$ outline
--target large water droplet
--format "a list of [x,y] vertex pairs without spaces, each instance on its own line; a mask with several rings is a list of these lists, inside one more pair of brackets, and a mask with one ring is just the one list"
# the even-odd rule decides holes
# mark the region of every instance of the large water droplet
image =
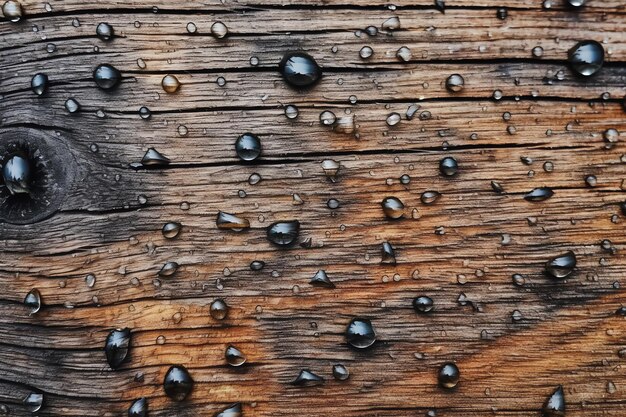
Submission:
[[373,345],[376,340],[376,334],[370,320],[361,318],[354,318],[349,324],[346,330],[345,334],[347,342],[352,346],[359,349],[364,349]]
[[245,354],[235,347],[231,345],[227,347],[225,353],[225,357],[228,364],[229,365],[234,367],[238,367],[242,365],[246,362],[247,358],[246,358]]
[[276,222],[270,225],[267,229],[267,239],[271,242],[279,246],[288,246],[294,243],[299,234],[300,224],[296,219],[292,221],[286,221]]
[[548,274],[553,277],[559,279],[564,278],[571,274],[576,266],[577,261],[576,256],[573,251],[568,251],[564,253],[554,257],[547,261],[545,265],[545,269]]
[[440,160],[439,169],[442,175],[450,177],[456,175],[458,168],[458,164],[455,158],[451,157],[445,157]]
[[336,121],[336,115],[331,111],[325,110],[320,113],[319,119],[321,124],[325,126],[329,126],[333,125]]
[[242,407],[241,403],[236,403],[229,406],[220,412],[216,413],[213,417],[242,417]]
[[538,202],[543,201],[548,199],[554,195],[554,193],[551,188],[547,187],[539,187],[535,188],[525,195],[524,198],[525,200],[533,202]]
[[102,64],[97,66],[93,73],[94,80],[99,87],[104,90],[111,90],[115,88],[120,84],[121,80],[121,72],[111,65],[107,64]]
[[405,206],[398,198],[394,197],[386,197],[381,203],[382,208],[384,213],[387,218],[394,219],[398,219],[404,216],[404,210]]
[[31,164],[25,156],[19,155],[14,155],[6,161],[2,169],[3,179],[4,185],[12,195],[17,194],[26,194],[30,193],[30,187],[32,180],[32,171]]
[[419,296],[415,298],[412,303],[414,310],[419,313],[427,313],[431,312],[434,306],[434,303],[431,297],[425,296]]
[[131,405],[128,410],[128,417],[147,417],[148,413],[148,403],[146,397],[141,397],[143,398],[136,399]]
[[32,77],[31,82],[31,89],[36,95],[41,96],[47,92],[49,87],[49,80],[48,76],[44,73],[37,73]]
[[149,148],[144,155],[140,163],[145,167],[155,167],[168,165],[170,163],[170,159],[166,157],[154,148]]
[[459,92],[463,90],[464,86],[464,78],[459,74],[451,74],[446,80],[446,81],[445,85],[447,90],[451,92]]
[[360,49],[359,54],[359,56],[363,59],[368,59],[372,56],[374,52],[373,49],[369,46],[364,46]]
[[226,318],[228,314],[229,308],[225,301],[222,299],[216,299],[211,303],[210,308],[210,314],[213,319],[218,320],[222,320]]
[[225,38],[228,34],[228,29],[226,25],[222,22],[221,21],[217,21],[212,24],[211,29],[211,34],[216,38],[221,39]]
[[401,122],[401,117],[399,113],[395,112],[391,112],[387,117],[386,122],[388,126],[394,126]]
[[100,22],[102,23],[99,23],[96,29],[96,33],[99,38],[104,41],[108,41],[112,39],[114,35],[114,31],[113,27],[109,24],[105,22]]
[[285,116],[289,119],[293,119],[292,120],[297,118],[299,114],[299,112],[298,108],[294,105],[289,104],[285,106],[284,111]]
[[324,378],[314,373],[307,369],[302,369],[298,376],[292,383],[293,385],[300,386],[314,386],[321,385],[325,382]]
[[439,385],[443,388],[450,389],[455,388],[458,384],[460,377],[460,372],[456,364],[450,362],[442,365],[439,370],[438,377],[438,381]]
[[247,219],[238,217],[238,216],[220,211],[219,210],[216,221],[216,224],[219,229],[223,229],[237,231],[241,231],[250,227],[250,223]]
[[131,331],[127,328],[122,329],[116,329],[111,331],[106,338],[104,349],[106,358],[109,365],[114,370],[119,368],[127,357],[131,340]]
[[181,84],[178,79],[174,75],[168,74],[163,77],[161,84],[164,91],[171,94],[177,92],[181,85]]
[[167,239],[172,239],[176,238],[179,234],[181,230],[182,226],[180,223],[174,222],[169,222],[163,225],[162,232],[163,236]]
[[325,271],[326,270],[318,270],[314,277],[310,280],[310,284],[316,286],[321,286],[329,288],[335,288],[335,284],[330,280]]
[[592,40],[585,40],[578,43],[568,51],[568,61],[573,70],[578,74],[584,76],[592,76],[600,70],[604,62],[604,50],[601,44]]
[[322,70],[313,58],[308,54],[301,52],[291,52],[284,55],[279,65],[279,70],[287,84],[297,88],[304,88],[312,86],[318,82],[322,76]]
[[179,266],[177,262],[171,261],[167,261],[162,267],[158,273],[158,276],[163,277],[170,277],[174,275],[178,269]]
[[558,386],[548,399],[547,399],[542,408],[543,417],[565,417],[566,406],[563,388],[562,386]]
[[255,135],[251,133],[247,132],[238,137],[235,143],[235,147],[237,155],[242,161],[248,162],[253,161],[259,157],[261,153],[262,148],[260,139]]
[[44,394],[36,392],[31,392],[24,398],[23,403],[27,410],[32,413],[36,413],[40,411],[43,406],[44,400]]
[[173,365],[168,370],[164,378],[163,387],[166,394],[169,397],[173,400],[179,402],[184,400],[191,392],[193,388],[193,380],[187,369],[181,365]]
[[568,5],[571,7],[575,8],[579,8],[583,6],[585,4],[586,0],[567,0]]
[[398,49],[396,53],[396,57],[401,61],[403,62],[407,62],[411,60],[412,56],[411,50],[407,47],[403,46]]
[[424,192],[420,195],[420,199],[422,203],[427,205],[432,204],[437,201],[440,197],[441,195],[440,193],[436,191],[429,190]]
[[33,315],[40,311],[42,305],[40,292],[36,289],[32,289],[26,296],[24,300],[24,305],[30,309],[29,316]]
[[4,17],[15,23],[16,22],[20,21],[23,16],[23,10],[21,5],[18,1],[12,0],[8,0],[2,5],[2,10]]

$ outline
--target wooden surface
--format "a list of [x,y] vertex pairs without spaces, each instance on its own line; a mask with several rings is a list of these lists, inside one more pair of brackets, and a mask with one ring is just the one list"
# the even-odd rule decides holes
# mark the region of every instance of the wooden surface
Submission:
[[[449,1],[444,15],[428,0],[387,2],[303,0],[187,1],[53,1],[49,3],[22,1],[26,17],[21,23],[0,22],[0,134],[5,141],[34,130],[67,146],[77,168],[59,210],[44,221],[23,225],[0,223],[0,401],[14,417],[30,415],[21,401],[32,390],[46,394],[41,416],[122,416],[135,398],[148,397],[151,416],[205,416],[241,401],[246,416],[421,416],[434,409],[438,416],[539,416],[542,404],[558,385],[564,385],[568,417],[626,416],[626,323],[615,311],[626,303],[625,222],[619,206],[626,198],[625,136],[607,150],[602,133],[610,127],[626,132],[626,115],[621,105],[626,91],[626,6],[622,0],[590,0],[582,10],[570,10],[557,0],[548,11],[537,1]],[[284,52],[297,49],[308,51],[325,70],[321,83],[307,92],[294,91],[283,82],[276,67]],[[601,41],[607,54],[604,68],[594,78],[578,79],[567,66],[567,50],[583,38]],[[167,399],[161,386],[165,373],[172,363],[186,365],[196,383],[191,397],[179,404]],[[117,371],[109,369],[102,349],[109,330],[132,328],[131,358]],[[300,241],[311,238],[311,247],[275,248],[265,239],[265,227],[276,221],[300,220]],[[344,335],[347,323],[355,316],[371,318],[379,341],[365,352],[348,348]],[[567,280],[555,281],[544,275],[544,261],[569,249],[577,253],[578,267]],[[237,136],[250,130],[261,137],[264,156],[254,164],[239,163],[233,145]],[[109,62],[123,73],[123,82],[115,92],[100,91],[91,79],[94,67]],[[247,217],[252,229],[241,233],[218,230],[214,221],[219,210]],[[456,391],[437,387],[437,368],[448,360],[458,363],[462,378]],[[318,122],[323,109],[356,121],[354,133],[336,132]],[[130,169],[153,146],[173,161],[166,169]],[[385,219],[379,202],[391,195],[405,202],[407,216],[398,222]],[[306,388],[289,385],[303,368],[327,378],[323,386]],[[402,30],[371,37],[362,30],[396,15]],[[225,365],[224,351],[231,343],[248,355],[248,363],[238,370]],[[45,71],[53,83],[46,97],[36,97],[30,89],[31,76]],[[44,307],[31,317],[21,301],[33,287],[41,291]],[[438,173],[438,161],[449,154],[459,160],[459,175],[447,179]],[[541,203],[526,202],[522,195],[540,185],[552,187],[556,195]],[[436,307],[431,315],[417,315],[410,304],[417,295],[432,296]],[[210,318],[209,304],[222,297],[232,309],[224,322]],[[458,94],[445,91],[445,78],[453,72],[464,75],[466,88]],[[329,182],[320,166],[324,158],[341,162],[337,182]],[[164,74],[175,74],[183,85],[176,94],[165,94],[160,84]],[[95,37],[95,27],[108,21],[119,35],[107,43]],[[392,242],[398,265],[380,265],[382,241]],[[337,288],[312,287],[308,280],[323,268]],[[183,223],[182,234],[170,241],[160,231],[168,220]],[[210,36],[210,26],[218,19],[227,25],[230,35],[221,41]],[[156,280],[158,271],[167,260],[181,264],[175,276]],[[352,376],[343,382],[332,379],[332,364],[346,364]],[[419,195],[429,189],[443,194],[433,205],[421,204]],[[63,106],[69,96],[81,102],[82,112],[70,116]],[[412,49],[412,62],[400,63],[394,55],[402,45]],[[284,116],[284,104],[297,104],[300,116],[292,121]],[[367,44],[376,51],[369,60],[359,59],[359,50]],[[404,119],[391,128],[384,120],[395,110]],[[404,116],[412,102],[422,106],[411,121]],[[137,112],[142,105],[150,108],[153,118],[142,121]],[[249,270],[253,259],[267,263],[262,271]],[[506,21],[495,17],[500,6],[509,7]],[[513,285],[512,273],[525,276],[524,286]],[[598,186],[589,188],[583,178],[595,174]],[[338,198],[341,208],[329,210],[327,199]],[[506,193],[494,193],[490,181],[500,182]],[[247,183],[252,172],[263,176],[257,185]],[[186,32],[188,21],[198,26],[195,36]],[[97,276],[93,288],[86,285],[86,274]],[[614,253],[600,246],[606,238],[612,242]],[[541,58],[531,55],[535,45],[544,48]],[[502,100],[492,100],[494,89],[503,91]],[[407,186],[398,180],[405,173],[412,178]],[[462,294],[471,302],[462,307],[457,300]],[[548,160],[555,166],[551,173],[542,168]],[[294,206],[294,192],[305,202]]]

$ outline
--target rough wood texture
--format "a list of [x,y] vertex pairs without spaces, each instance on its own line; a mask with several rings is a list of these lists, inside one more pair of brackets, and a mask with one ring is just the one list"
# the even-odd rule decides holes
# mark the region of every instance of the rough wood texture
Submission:
[[[69,147],[68,161],[76,161],[75,177],[59,210],[46,220],[26,225],[0,224],[0,402],[14,416],[31,415],[21,401],[32,390],[46,394],[41,416],[122,416],[135,398],[148,397],[151,416],[209,416],[233,402],[242,402],[246,416],[421,416],[434,409],[439,417],[539,416],[544,402],[557,385],[564,385],[568,417],[626,416],[626,324],[616,310],[626,304],[626,237],[620,204],[625,200],[626,160],[623,136],[608,149],[602,133],[609,128],[626,131],[623,97],[626,93],[626,7],[622,0],[594,1],[575,11],[556,0],[548,11],[537,1],[449,1],[444,15],[429,1],[395,1],[395,11],[385,2],[304,0],[147,2],[134,1],[22,1],[26,19],[18,23],[0,22],[0,133],[4,142],[38,130]],[[302,93],[286,87],[276,67],[284,52],[297,49],[309,51],[326,70],[317,87]],[[584,80],[573,75],[567,64],[567,50],[584,38],[604,43],[606,64],[597,76]],[[102,349],[109,330],[126,327],[134,330],[130,358],[117,372],[109,369]],[[196,383],[191,397],[179,404],[164,395],[162,380],[170,364],[185,364]],[[311,238],[311,247],[275,248],[265,238],[265,228],[275,220],[300,220],[300,241]],[[370,317],[380,340],[366,352],[349,349],[343,336],[347,323],[356,316]],[[546,259],[572,249],[579,260],[574,274],[557,282],[543,274]],[[264,156],[252,165],[238,161],[232,144],[246,130],[259,134]],[[115,92],[101,92],[91,79],[94,66],[107,62],[122,70],[123,82]],[[453,392],[437,387],[437,368],[447,360],[458,363],[462,381]],[[214,221],[220,209],[250,219],[251,229],[240,233],[218,230]],[[152,146],[173,160],[166,169],[131,169]],[[379,202],[394,195],[406,204],[406,217],[398,222],[385,219]],[[354,131],[339,132],[318,122],[322,109],[354,122]],[[321,387],[294,387],[290,383],[305,368],[327,378]],[[231,343],[247,354],[248,362],[238,370],[225,365],[224,350]],[[369,37],[363,29],[398,15],[402,29]],[[39,71],[50,75],[50,92],[39,98],[30,91],[30,78]],[[40,290],[45,307],[32,317],[21,301],[32,287]],[[445,179],[438,172],[439,159],[449,154],[459,161],[459,175]],[[208,306],[216,298],[224,298],[232,309],[224,322],[211,319]],[[422,293],[435,299],[433,314],[417,316],[410,302]],[[550,186],[556,194],[544,202],[525,202],[524,193],[541,186]],[[308,283],[318,269],[325,269],[337,289],[315,288]],[[103,20],[113,25],[117,36],[107,43],[95,37],[95,27]],[[328,180],[320,165],[325,158],[342,163],[336,183]],[[455,72],[466,78],[463,92],[449,93],[444,79]],[[183,85],[175,95],[163,92],[160,79],[174,73]],[[398,265],[381,265],[381,242],[392,242]],[[160,231],[168,220],[183,223],[182,234],[170,241]],[[219,19],[230,28],[227,39],[213,39],[209,27]],[[343,382],[332,379],[332,364],[345,363],[352,376]],[[181,264],[175,276],[156,279],[159,269],[169,260]],[[433,205],[421,204],[419,195],[429,189],[443,194]],[[79,101],[83,110],[70,115],[63,106],[69,96]],[[404,64],[395,57],[400,46],[410,47],[413,59]],[[283,115],[286,103],[298,105],[300,116],[292,121]],[[367,44],[375,50],[370,60],[360,59],[359,50]],[[421,106],[412,121],[403,116],[413,102]],[[385,120],[394,111],[404,119],[390,128]],[[138,117],[141,105],[153,111],[149,121]],[[262,271],[249,270],[253,259],[267,263]],[[497,19],[496,9],[508,6],[508,19]],[[325,202],[336,197],[341,207],[331,211]],[[512,274],[523,274],[523,286],[513,285]],[[255,186],[247,182],[253,172],[263,177]],[[595,188],[584,184],[587,175],[597,176]],[[505,193],[495,193],[490,181],[501,183]],[[95,286],[85,285],[86,274],[96,275]],[[197,35],[187,33],[187,22],[196,23]],[[540,58],[530,52],[537,45],[544,49]],[[403,173],[411,176],[409,185],[399,182]],[[492,100],[495,89],[503,92],[502,100]],[[295,206],[294,193],[305,202]]]

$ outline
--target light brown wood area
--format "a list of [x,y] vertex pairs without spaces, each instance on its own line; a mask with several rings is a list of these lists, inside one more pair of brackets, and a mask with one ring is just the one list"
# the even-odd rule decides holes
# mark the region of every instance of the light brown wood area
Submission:
[[[41,172],[51,175],[37,204],[15,205],[0,174],[0,416],[126,416],[134,399],[147,398],[150,416],[211,416],[238,402],[244,416],[449,417],[542,417],[544,403],[556,388],[563,385],[567,417],[626,417],[626,144],[626,133],[626,118],[626,4],[620,0],[589,0],[577,10],[563,1],[447,0],[444,14],[431,1],[311,0],[171,1],[21,1],[21,21],[0,20],[0,164],[6,165],[12,143],[28,142],[39,159]],[[300,91],[286,84],[277,67],[284,54],[298,49],[311,55],[324,70],[320,83]],[[568,63],[568,50],[582,40],[597,40],[605,50],[604,67],[593,77],[577,77]],[[175,402],[164,393],[163,380],[170,365],[186,366],[195,384],[185,401]],[[110,330],[129,327],[132,335],[128,357],[115,371],[107,363],[104,348]],[[356,316],[371,319],[378,339],[369,349],[353,349],[346,343],[346,326]],[[267,241],[266,230],[271,223],[297,219],[302,227],[296,244],[283,249]],[[233,143],[245,131],[261,138],[263,155],[253,163],[240,162]],[[576,268],[563,280],[545,274],[546,261],[571,249],[576,255]],[[105,92],[93,82],[94,67],[107,62],[121,71],[121,85]],[[250,228],[240,232],[218,229],[216,219],[219,210],[248,219]],[[451,361],[461,370],[458,386],[451,390],[439,387],[438,369]],[[386,219],[380,202],[391,195],[405,203],[404,219]],[[150,147],[170,158],[170,165],[147,168],[139,164]],[[291,384],[304,368],[326,379],[312,388]],[[224,352],[230,344],[244,352],[248,361],[238,368],[227,365]],[[47,73],[51,85],[42,97],[32,93],[31,78],[37,73]],[[224,321],[213,318],[208,310],[215,299],[222,299],[231,307]],[[450,177],[440,174],[439,161],[447,155],[456,158],[459,173]],[[23,301],[32,288],[41,292],[42,309],[33,315]],[[550,187],[555,195],[537,203],[523,198],[536,187]],[[415,313],[413,298],[431,296],[435,306],[429,314]],[[445,79],[456,72],[465,78],[462,92],[447,91]],[[43,393],[43,406],[33,414],[23,400],[31,393]],[[166,93],[160,83],[168,73],[182,83],[176,94]],[[335,289],[309,284],[317,270],[325,270]],[[178,237],[167,240],[161,230],[168,221],[183,224]],[[96,37],[96,26],[107,21],[116,33],[110,41]],[[381,263],[383,241],[394,247],[397,264]],[[332,377],[334,364],[345,364],[351,375],[345,382]],[[228,26],[228,36],[218,40],[210,31],[217,20]],[[336,178],[330,178],[322,167],[325,159],[341,164]],[[319,123],[322,111],[332,111],[338,120],[333,127]],[[172,276],[157,275],[167,261],[180,265]],[[425,190],[442,194],[432,205],[421,201]],[[384,31],[385,21],[397,16],[401,28]],[[65,109],[69,97],[81,104],[78,113]],[[285,117],[287,104],[299,108],[297,119]],[[401,46],[411,50],[407,63],[396,56]],[[364,45],[374,49],[371,58],[359,57]],[[249,266],[256,259],[266,264],[259,272]],[[401,116],[399,124],[387,123],[392,112]],[[139,117],[143,106],[150,110],[151,118]],[[339,208],[329,208],[329,199],[338,199]],[[406,109],[418,105],[412,119]]]

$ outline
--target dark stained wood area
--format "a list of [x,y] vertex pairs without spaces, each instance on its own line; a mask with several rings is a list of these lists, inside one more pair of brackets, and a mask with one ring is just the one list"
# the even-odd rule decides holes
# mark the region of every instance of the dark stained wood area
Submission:
[[[542,417],[544,404],[558,386],[563,386],[567,417],[625,417],[626,409],[626,3],[622,0],[587,0],[582,8],[571,8],[565,0],[447,0],[443,11],[429,0],[232,0],[179,1],[21,0],[21,20],[0,19],[0,165],[18,151],[36,161],[37,185],[28,196],[12,194],[0,171],[0,416],[126,416],[133,400],[146,397],[150,416],[212,416],[234,403],[241,403],[243,416],[448,417]],[[319,84],[305,90],[289,87],[278,70],[279,61],[289,51],[303,51],[314,57],[324,72]],[[592,77],[577,76],[568,62],[568,51],[583,39],[599,41],[605,52],[604,67]],[[194,379],[193,391],[184,401],[175,402],[164,393],[163,380],[170,365],[184,365]],[[103,348],[110,330],[131,328],[129,355],[118,369],[110,368]],[[353,349],[346,341],[346,326],[357,316],[371,320],[378,340],[368,349]],[[268,241],[266,230],[273,222],[299,220],[298,242],[284,249]],[[243,163],[234,149],[237,137],[252,131],[262,142],[261,158]],[[121,72],[121,85],[107,92],[97,87],[92,73],[99,64],[111,64]],[[565,279],[547,275],[546,261],[571,249],[577,265]],[[453,361],[461,372],[457,388],[445,390],[438,382],[439,367]],[[251,226],[240,232],[218,228],[215,221],[220,210],[248,220]],[[387,219],[380,203],[390,195],[404,202],[404,218]],[[168,166],[142,166],[141,160],[151,147],[170,159]],[[324,378],[317,387],[291,384],[304,368]],[[40,97],[32,92],[30,79],[38,72],[49,76],[49,90]],[[231,344],[248,358],[240,368],[227,365],[225,351]],[[23,299],[34,288],[41,293],[42,309],[33,315]],[[419,315],[411,303],[420,295],[433,298],[432,312]],[[529,201],[523,197],[537,187],[549,187],[555,194],[544,201]],[[209,305],[220,298],[230,306],[225,320],[213,318]],[[440,174],[440,159],[450,156],[459,163],[456,176]],[[44,394],[42,409],[32,414],[24,400],[31,392]],[[335,289],[309,284],[318,270],[325,270]],[[456,93],[445,88],[447,77],[462,74],[465,87]],[[168,221],[182,224],[180,235],[168,240],[161,231]],[[381,262],[383,241],[394,246],[396,264]],[[110,23],[115,35],[106,41],[95,34],[99,22]],[[167,74],[182,83],[176,93],[166,93],[161,84]],[[345,364],[351,376],[343,381],[332,377],[334,364]],[[221,40],[210,33],[214,22],[224,22],[229,34]],[[319,122],[322,111],[332,111],[337,122],[327,126]],[[323,169],[330,159],[341,166],[335,178]],[[158,274],[168,261],[180,265],[173,275]],[[436,202],[423,201],[427,190],[441,193]],[[397,17],[401,27],[386,31],[386,20]],[[77,113],[68,111],[66,101],[71,98],[81,105]],[[297,106],[297,118],[286,117],[287,105]],[[411,51],[405,61],[397,56],[401,46]],[[368,59],[359,55],[366,45],[374,51]],[[249,267],[256,260],[266,263],[260,271]],[[141,107],[148,107],[151,117],[140,117]]]

